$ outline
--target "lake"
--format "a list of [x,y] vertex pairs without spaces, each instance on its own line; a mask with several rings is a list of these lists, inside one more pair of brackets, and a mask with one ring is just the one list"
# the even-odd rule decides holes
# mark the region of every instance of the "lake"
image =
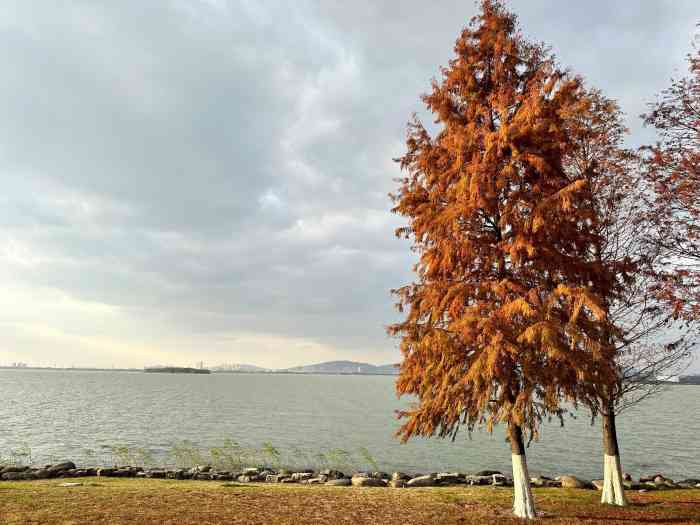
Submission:
[[[188,441],[198,450],[221,446],[227,438],[247,448],[258,448],[268,441],[280,452],[284,463],[321,463],[343,456],[346,464],[369,469],[374,463],[386,471],[428,472],[442,470],[473,472],[484,468],[510,471],[510,451],[501,428],[491,435],[482,430],[470,436],[460,432],[455,442],[438,439],[417,439],[403,445],[392,436],[398,425],[393,412],[406,404],[395,397],[392,376],[361,376],[241,374],[182,375],[116,372],[0,370],[0,457],[30,453],[32,463],[50,462],[66,458],[87,466],[115,461],[114,447],[142,451],[158,464],[174,464],[173,446]],[[617,420],[624,470],[635,476],[659,472],[676,479],[700,476],[700,385],[677,385],[625,413]],[[539,442],[533,442],[527,452],[531,474],[572,474],[591,479],[602,475],[602,455],[599,423],[591,427],[589,414],[581,412],[576,419],[567,419],[565,429],[555,422],[544,424]]]

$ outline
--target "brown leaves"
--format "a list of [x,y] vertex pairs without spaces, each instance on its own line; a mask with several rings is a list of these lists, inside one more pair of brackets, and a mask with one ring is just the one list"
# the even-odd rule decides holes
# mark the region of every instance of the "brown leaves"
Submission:
[[397,294],[406,319],[388,329],[400,338],[404,357],[396,392],[417,396],[418,404],[402,415],[406,420],[399,433],[404,440],[414,435],[452,435],[459,426],[505,422],[521,423],[533,433],[547,412],[557,413],[560,399],[579,400],[592,382],[616,380],[606,334],[610,333],[603,304],[617,282],[609,269],[594,258],[600,240],[589,180],[568,170],[569,155],[587,127],[580,124],[590,113],[589,93],[583,90],[582,81],[559,70],[542,46],[525,41],[515,27],[515,17],[497,1],[482,1],[482,13],[462,33],[455,46],[455,57],[423,100],[441,129],[434,137],[415,119],[408,125],[407,152],[398,161],[406,174],[393,198],[394,212],[406,218],[409,224],[396,232],[411,239],[419,258],[416,283]]

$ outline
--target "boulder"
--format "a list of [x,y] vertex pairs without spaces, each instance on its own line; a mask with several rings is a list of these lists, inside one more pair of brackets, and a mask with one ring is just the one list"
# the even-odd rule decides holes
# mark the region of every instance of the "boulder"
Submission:
[[407,485],[407,481],[403,479],[394,479],[396,480],[392,480],[389,482],[389,486],[393,488],[405,488]]
[[475,476],[487,476],[489,477],[495,474],[499,474],[501,475],[503,474],[499,471],[493,470],[483,470],[476,473]]
[[491,484],[494,486],[504,486],[509,485],[511,484],[509,479],[505,476],[501,474],[494,474],[490,477],[492,478]]
[[391,480],[402,480],[407,481],[412,478],[408,474],[401,472],[394,472],[391,477]]
[[391,479],[391,477],[388,473],[379,471],[377,472],[372,472],[369,477],[376,479],[380,479],[387,480]]
[[166,471],[162,470],[152,470],[144,472],[139,473],[139,474],[149,478],[158,479],[162,479],[166,478]]
[[465,478],[466,483],[470,485],[484,485],[491,484],[493,480],[492,476],[482,476],[470,475]]
[[349,478],[338,478],[336,479],[329,479],[325,484],[325,485],[332,486],[350,486],[351,484],[351,479]]
[[35,472],[36,478],[37,479],[47,479],[51,477],[50,473],[47,469],[43,468],[44,469],[40,469]]
[[116,469],[112,468],[110,468],[102,467],[97,469],[96,474],[99,477],[108,477],[112,476]]
[[561,483],[562,488],[582,489],[586,488],[590,485],[588,483],[574,476],[562,476],[558,479]]
[[7,481],[12,481],[19,480],[23,479],[23,472],[6,472],[0,475],[0,479]]
[[272,474],[265,477],[265,481],[269,483],[278,483],[282,482],[282,480],[286,479],[290,479],[289,475],[276,474]]
[[373,478],[367,477],[352,477],[351,482],[352,486],[361,487],[386,487],[386,482],[382,479]]
[[71,461],[67,461],[58,463],[48,467],[48,471],[52,473],[57,473],[66,471],[76,469],[76,465]]
[[592,484],[597,490],[602,491],[604,486],[604,480],[600,479],[596,479],[591,481]]
[[23,472],[29,469],[29,467],[25,466],[6,466],[1,470],[0,471],[0,475],[8,473],[16,473]]
[[431,475],[425,475],[423,476],[415,477],[406,482],[406,487],[431,487],[436,485],[436,479]]
[[297,483],[297,480],[291,477],[285,477],[279,481],[281,482],[279,483]]
[[441,484],[462,484],[466,483],[465,476],[459,473],[438,473],[436,477],[437,482]]
[[345,476],[343,472],[337,470],[329,469],[325,469],[320,472],[320,475],[326,476],[328,480],[342,479],[346,477]]
[[291,475],[291,478],[295,481],[300,481],[309,479],[313,478],[313,473],[311,472],[296,472]]

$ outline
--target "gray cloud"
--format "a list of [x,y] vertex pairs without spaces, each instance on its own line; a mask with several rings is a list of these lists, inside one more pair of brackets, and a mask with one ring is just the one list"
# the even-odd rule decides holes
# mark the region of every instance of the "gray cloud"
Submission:
[[[0,281],[9,287],[15,309],[3,320],[10,358],[36,362],[76,359],[85,364],[142,364],[158,360],[193,362],[201,356],[212,361],[250,361],[277,367],[334,356],[384,362],[398,358],[395,343],[386,337],[383,327],[395,317],[388,290],[409,280],[412,259],[405,244],[392,238],[397,219],[389,214],[387,194],[398,171],[390,159],[401,153],[406,119],[421,108],[418,97],[450,56],[454,38],[476,10],[472,2],[443,2],[429,9],[419,2],[161,2],[78,2],[66,5],[22,1],[0,5],[0,111],[0,171],[4,184],[0,204]],[[638,141],[651,138],[635,117],[681,64],[700,12],[694,1],[561,3],[513,1],[526,33],[551,43],[560,60],[621,101]]]

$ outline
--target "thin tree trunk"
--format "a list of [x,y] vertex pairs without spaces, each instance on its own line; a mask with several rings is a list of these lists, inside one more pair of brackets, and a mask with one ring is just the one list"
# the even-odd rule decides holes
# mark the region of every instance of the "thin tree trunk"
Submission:
[[624,506],[628,505],[624,491],[623,478],[616,429],[615,413],[614,408],[610,402],[605,413],[603,413],[602,418],[604,457],[604,478],[601,502],[605,504]]
[[531,490],[524,445],[522,430],[520,426],[513,424],[509,424],[509,433],[512,455],[512,462],[514,491],[513,512],[516,517],[523,518],[532,519],[536,518],[536,513],[534,501]]

